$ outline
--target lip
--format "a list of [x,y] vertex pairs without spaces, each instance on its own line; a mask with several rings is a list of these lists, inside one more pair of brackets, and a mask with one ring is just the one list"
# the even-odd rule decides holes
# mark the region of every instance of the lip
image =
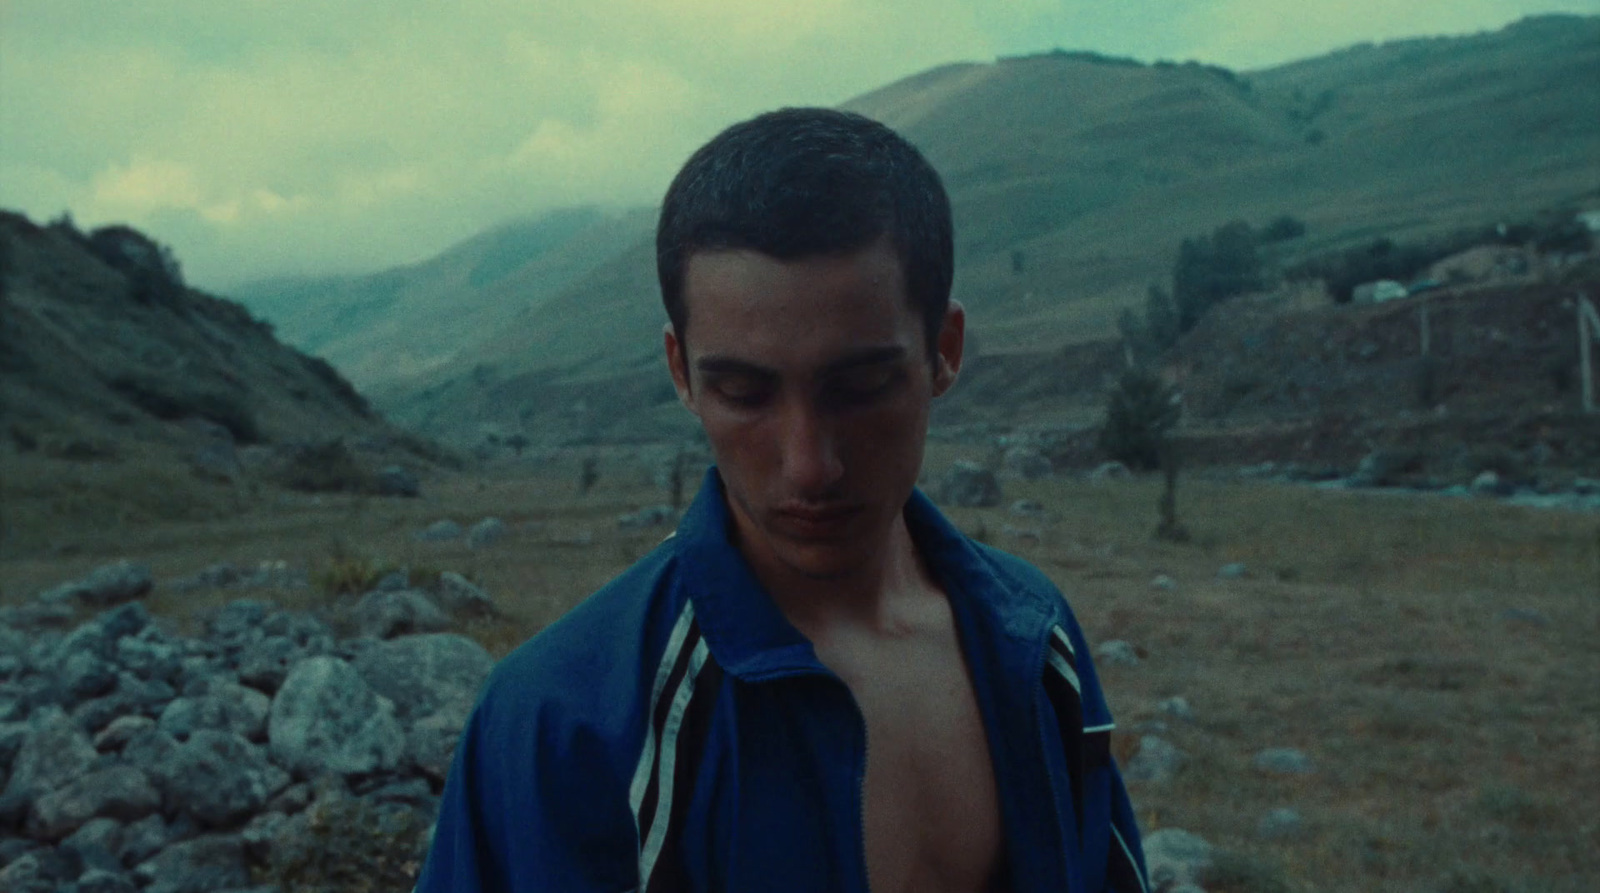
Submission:
[[787,506],[774,511],[774,517],[779,526],[804,538],[828,538],[840,536],[845,529],[862,511],[861,507],[849,505],[834,506]]

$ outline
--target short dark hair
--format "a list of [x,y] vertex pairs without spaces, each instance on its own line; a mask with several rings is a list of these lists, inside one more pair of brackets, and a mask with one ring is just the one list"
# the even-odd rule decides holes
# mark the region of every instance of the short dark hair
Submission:
[[937,173],[917,149],[887,126],[858,114],[823,108],[784,108],[729,127],[693,154],[675,177],[665,196],[657,231],[657,269],[665,309],[681,342],[687,337],[688,322],[683,287],[688,260],[699,250],[749,249],[784,261],[861,250],[888,234],[898,257],[909,301],[922,318],[931,357],[948,308],[953,274],[953,237],[949,199]]

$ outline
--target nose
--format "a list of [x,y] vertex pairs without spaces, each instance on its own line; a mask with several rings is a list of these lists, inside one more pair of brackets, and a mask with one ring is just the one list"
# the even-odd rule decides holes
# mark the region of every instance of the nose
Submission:
[[804,405],[804,401],[796,401],[799,405],[790,406],[782,433],[783,473],[790,492],[801,497],[824,497],[840,482],[844,471],[838,434],[834,426],[816,407]]

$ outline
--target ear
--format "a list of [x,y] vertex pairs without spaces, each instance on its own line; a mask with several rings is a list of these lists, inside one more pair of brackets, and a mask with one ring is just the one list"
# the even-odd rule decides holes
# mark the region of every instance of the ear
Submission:
[[672,324],[668,322],[663,329],[664,345],[668,368],[679,400],[691,412],[698,416],[693,400],[688,368],[685,343],[679,340]]
[[963,306],[957,301],[951,300],[937,339],[938,354],[933,381],[933,395],[937,397],[947,392],[957,379],[962,361],[964,345],[965,316]]

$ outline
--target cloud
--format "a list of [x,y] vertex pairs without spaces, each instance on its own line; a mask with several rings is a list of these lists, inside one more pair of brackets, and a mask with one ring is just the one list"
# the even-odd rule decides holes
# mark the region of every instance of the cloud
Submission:
[[[1200,58],[1241,67],[1284,59],[1363,39],[1496,27],[1534,7],[1510,0],[1423,0],[1410,4],[1323,0],[1125,0],[1114,5],[1075,0],[839,0],[774,5],[732,0],[592,0],[584,5],[492,0],[445,4],[408,0],[378,2],[157,0],[104,5],[13,0],[0,8],[0,204],[43,218],[70,209],[83,225],[130,222],[173,244],[193,280],[212,287],[281,271],[367,270],[421,259],[502,219],[575,203],[655,203],[681,161],[710,135],[739,119],[780,105],[835,104],[937,64],[1066,47],[1153,58]],[[1567,4],[1600,12],[1600,0]]]

